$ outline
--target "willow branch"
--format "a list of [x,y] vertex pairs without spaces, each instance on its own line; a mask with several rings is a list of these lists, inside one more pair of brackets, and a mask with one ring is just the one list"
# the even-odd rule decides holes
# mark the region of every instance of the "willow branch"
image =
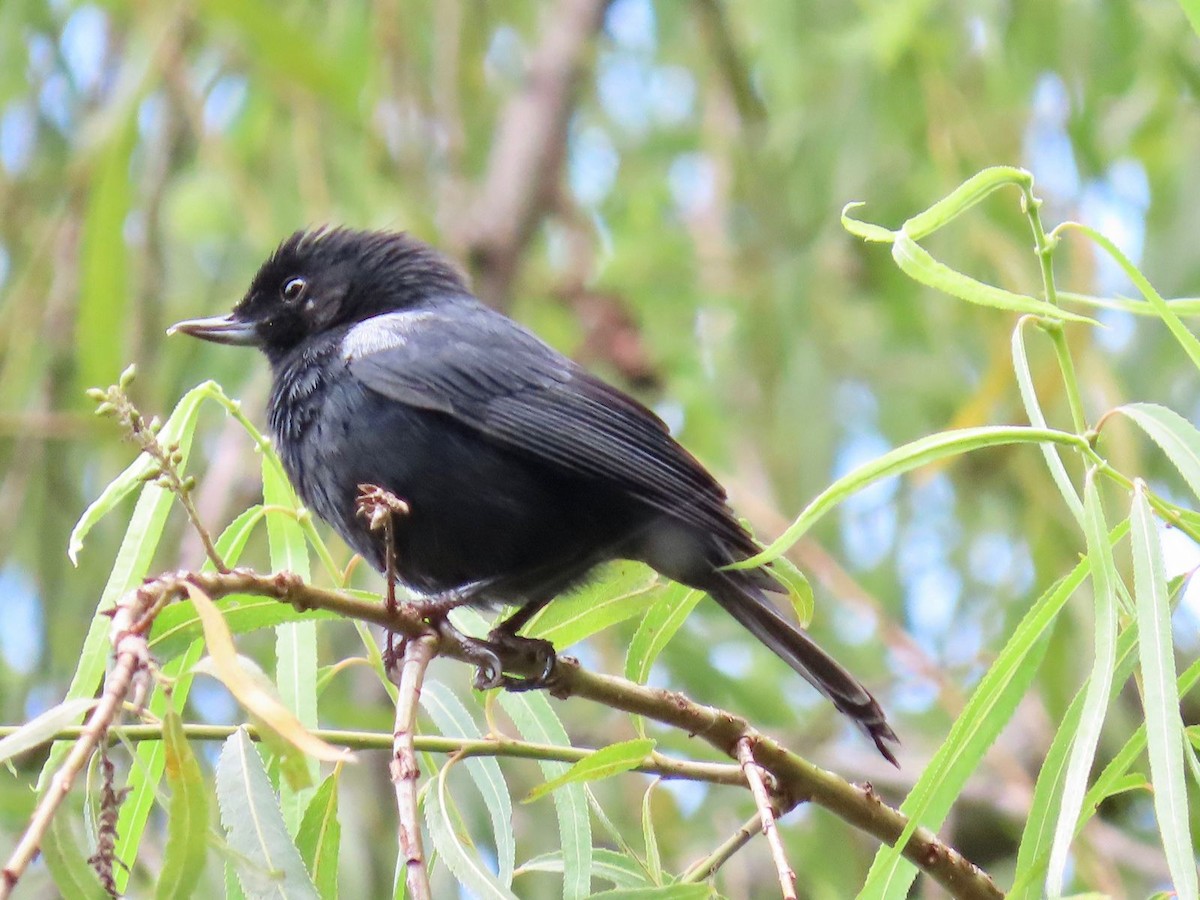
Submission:
[[425,672],[437,649],[437,638],[430,633],[406,640],[401,665],[395,723],[392,760],[390,770],[396,796],[398,813],[398,843],[405,860],[407,894],[417,900],[430,900],[431,894],[421,837],[417,782],[420,773],[415,751],[414,736],[419,699]]
[[[894,844],[909,823],[906,816],[885,804],[871,788],[856,786],[802,758],[754,728],[747,720],[728,711],[696,703],[680,693],[637,684],[622,678],[587,671],[573,658],[559,657],[551,693],[560,698],[579,697],[616,709],[650,718],[700,739],[734,759],[738,741],[747,737],[753,745],[755,761],[774,777],[776,794],[786,803],[810,801],[828,810],[851,825],[885,843]],[[383,604],[308,585],[292,574],[263,575],[240,569],[227,573],[178,573],[164,576],[142,587],[141,592],[160,596],[164,601],[182,596],[189,580],[215,599],[237,593],[273,597],[302,611],[320,609],[383,626],[411,638],[426,634],[428,627],[416,606],[402,603],[390,614]],[[998,900],[1003,896],[989,876],[926,828],[918,827],[902,850],[903,855],[956,897]],[[467,653],[461,643],[443,635],[438,638],[436,655],[466,661]],[[503,661],[507,672],[535,676],[533,661],[514,657]]]
[[762,832],[766,837],[777,872],[783,900],[797,900],[795,884],[797,876],[789,863],[776,825],[774,809],[763,778],[763,772],[755,761],[751,741],[748,737],[742,737],[737,743],[736,753],[759,812]]
[[680,883],[700,883],[715,875],[719,868],[752,839],[754,835],[762,831],[762,816],[757,812],[711,853],[691,866],[679,879]]

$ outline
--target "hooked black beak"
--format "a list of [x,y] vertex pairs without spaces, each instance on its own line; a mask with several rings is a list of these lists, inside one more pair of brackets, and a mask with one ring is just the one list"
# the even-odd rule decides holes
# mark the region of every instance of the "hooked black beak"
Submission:
[[255,323],[238,320],[231,315],[187,320],[175,324],[167,330],[167,334],[182,333],[211,342],[232,345],[258,345],[260,340],[255,327]]

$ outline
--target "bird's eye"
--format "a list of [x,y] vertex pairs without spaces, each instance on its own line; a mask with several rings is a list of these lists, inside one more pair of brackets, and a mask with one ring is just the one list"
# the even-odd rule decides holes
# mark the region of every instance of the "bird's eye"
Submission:
[[298,301],[304,294],[307,288],[307,282],[304,278],[298,277],[293,277],[286,281],[282,287],[281,294],[284,301],[291,302]]

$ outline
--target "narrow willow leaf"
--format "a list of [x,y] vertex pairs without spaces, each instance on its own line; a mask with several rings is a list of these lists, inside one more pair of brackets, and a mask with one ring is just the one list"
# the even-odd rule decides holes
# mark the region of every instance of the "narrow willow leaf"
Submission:
[[880,480],[899,475],[941,459],[991,447],[1021,444],[1050,442],[1080,449],[1087,448],[1087,441],[1080,436],[1056,430],[1015,426],[988,426],[946,431],[918,439],[893,450],[858,467],[837,480],[813,500],[779,538],[757,555],[726,567],[730,569],[752,568],[772,562],[781,556],[827,513],[853,494]]
[[194,584],[187,583],[187,591],[203,623],[206,643],[213,666],[213,671],[239,702],[265,726],[315,760],[340,761],[351,759],[347,752],[334,747],[313,735],[286,706],[273,696],[259,680],[253,677],[237,653],[230,634],[218,609],[208,596]]
[[815,602],[813,589],[806,575],[784,555],[774,561],[770,570],[772,575],[786,586],[788,598],[799,624],[806,629],[810,624],[815,611]]
[[[317,650],[316,627],[313,622],[287,622],[276,627],[276,681],[282,701],[305,729],[317,728]],[[292,572],[307,582],[311,576],[306,538],[298,519],[292,515],[277,513],[268,515],[267,524],[272,570]],[[283,472],[268,455],[264,454],[262,464],[264,505],[298,511],[302,505]],[[291,783],[281,785],[281,803],[285,820],[291,832],[296,832],[312,795],[312,787],[300,788]],[[315,785],[320,775],[315,758],[307,761],[308,770],[307,785]]]
[[[864,898],[906,898],[918,870],[900,854],[919,824],[937,830],[972,772],[1011,717],[1039,669],[1046,650],[1050,630],[1063,606],[1088,576],[1092,567],[1085,558],[1065,577],[1043,594],[1019,623],[974,692],[946,738],[900,808],[910,819],[895,845],[880,847],[859,897]],[[1116,540],[1125,533],[1127,525],[1118,526],[1109,540]]]
[[[1085,797],[1076,834],[1085,826],[1104,800],[1117,793],[1146,787],[1145,777],[1138,773],[1129,774],[1130,768],[1141,758],[1146,746],[1146,725],[1139,726],[1095,780]],[[1042,895],[1032,887],[1040,878],[1045,869],[1049,854],[1047,836],[1042,843],[1046,848],[1038,857],[1032,858],[1022,850],[1017,873],[1011,893],[1014,898],[1027,897],[1031,900]],[[1186,696],[1200,680],[1200,660],[1196,660],[1178,679],[1179,696]],[[1121,647],[1136,634],[1136,627],[1130,626],[1122,636]],[[1023,870],[1020,864],[1021,857],[1028,860]],[[1120,690],[1120,680],[1114,686],[1114,693]]]
[[[1098,308],[1128,312],[1136,315],[1155,317],[1159,315],[1154,306],[1144,300],[1136,300],[1120,297],[1106,298],[1059,290],[1057,294],[1060,300],[1077,303]],[[1200,298],[1186,297],[1164,300],[1168,307],[1179,316],[1193,316],[1200,315]]]
[[646,864],[650,878],[655,885],[661,885],[663,878],[663,873],[660,853],[653,821],[651,803],[653,792],[660,779],[655,779],[648,787],[643,797],[642,806],[642,825]]
[[163,738],[166,782],[172,793],[167,808],[167,836],[162,867],[155,890],[157,900],[185,900],[193,895],[204,867],[208,833],[208,791],[199,765],[184,734],[182,721],[175,709],[170,709],[163,720]]
[[1145,277],[1110,239],[1090,227],[1074,222],[1068,222],[1060,225],[1056,231],[1060,229],[1072,229],[1080,231],[1106,251],[1118,264],[1150,304],[1197,368],[1200,368],[1200,342],[1171,307],[1157,292]]
[[[629,856],[610,849],[598,847],[593,850],[593,861],[592,876],[610,883],[619,888],[640,887],[650,885],[639,861]],[[560,851],[537,856],[520,865],[516,871],[517,876],[529,872],[538,872],[561,873],[563,869],[563,859]]]
[[341,769],[339,765],[322,783],[315,793],[306,810],[297,835],[296,842],[302,858],[322,900],[336,900],[338,893],[337,881],[340,843],[340,824],[338,818],[338,788]]
[[1033,177],[1027,170],[1006,166],[988,167],[969,178],[948,195],[925,210],[908,219],[903,226],[903,231],[914,240],[919,240],[939,230],[955,218],[970,209],[998,189],[1012,185],[1027,189],[1032,189]]
[[40,846],[41,855],[61,896],[75,900],[109,900],[109,894],[102,886],[95,872],[87,861],[87,855],[82,849],[71,828],[70,817],[64,814],[66,810],[61,808],[58,815],[53,818]]
[[844,229],[851,234],[865,241],[880,243],[892,243],[896,233],[881,226],[853,218],[850,213],[865,206],[865,202],[855,201],[844,205],[841,214],[841,223]]
[[[591,829],[586,796],[580,784],[569,784],[553,794],[564,861],[563,896],[568,899],[590,897],[592,861]],[[529,741],[569,746],[570,742],[562,724],[554,713],[544,695],[537,693],[500,693],[499,700],[523,737]],[[553,761],[538,761],[544,778],[557,778],[567,770],[567,764]]]
[[[1039,403],[1027,355],[1024,338],[1024,326],[1030,320],[1023,316],[1013,330],[1011,342],[1014,370],[1025,411],[1031,425],[1036,428],[1047,428],[1047,423]],[[1056,445],[1047,442],[1039,445],[1053,480],[1076,521],[1083,525],[1083,505],[1062,460]]]
[[626,660],[625,673],[627,678],[640,684],[645,682],[655,661],[704,595],[703,592],[677,584],[671,584],[645,615],[631,641]]
[[622,562],[605,567],[599,579],[572,593],[557,599],[542,610],[523,631],[525,635],[550,641],[560,648],[566,648],[604,629],[640,614],[654,602],[661,588],[661,583],[653,570],[643,564]]
[[479,854],[466,847],[458,835],[450,811],[450,802],[446,787],[446,776],[455,763],[453,758],[442,767],[425,798],[425,813],[431,839],[446,866],[460,884],[474,896],[486,900],[516,900],[516,895],[497,879],[496,875],[485,865]]
[[1118,407],[1115,411],[1124,415],[1136,424],[1160,447],[1191,489],[1194,495],[1200,498],[1200,432],[1185,418],[1167,407],[1150,403],[1134,403]]
[[[240,559],[242,552],[257,526],[266,519],[266,510],[262,504],[256,504],[243,511],[225,528],[214,543],[218,553],[229,567],[234,567]],[[212,560],[206,557],[201,571],[215,571],[215,565]]]
[[892,249],[893,258],[900,269],[915,281],[971,303],[988,307],[1062,320],[1096,324],[1094,320],[1086,316],[1066,311],[1044,300],[1003,290],[965,275],[936,260],[903,230],[895,233]]
[[95,707],[97,700],[90,698],[78,698],[62,702],[47,710],[23,725],[15,732],[0,740],[0,765],[16,756],[40,746],[53,738],[61,729],[78,724],[82,716]]
[[641,738],[610,745],[594,752],[574,764],[560,776],[534,787],[521,802],[526,803],[532,802],[554,791],[568,783],[592,781],[610,777],[630,770],[641,764],[654,749],[656,740]]
[[1145,484],[1139,480],[1135,484],[1131,529],[1131,543],[1134,567],[1134,589],[1139,635],[1139,658],[1143,681],[1143,697],[1151,778],[1154,785],[1154,807],[1168,865],[1177,894],[1182,897],[1194,897],[1198,893],[1196,867],[1191,838],[1183,757],[1183,728],[1179,713],[1179,702],[1166,580],[1160,542],[1146,495]]
[[[276,626],[276,682],[283,702],[305,729],[317,728],[317,644],[315,624],[310,622],[289,622]],[[292,572],[307,582],[311,576],[306,538],[298,519],[292,515],[277,513],[268,516],[267,525],[272,570]],[[285,475],[270,457],[264,454],[262,465],[264,505],[299,511],[301,504]],[[312,788],[297,788],[290,783],[281,785],[281,803],[288,828],[293,834],[298,829],[305,809],[311,798]],[[308,760],[308,785],[315,784],[320,775],[316,760]]]
[[231,845],[236,848],[241,858],[235,865],[240,885],[248,898],[288,898],[292,900],[316,900],[318,894],[306,870],[299,851],[289,835],[263,763],[245,730],[240,729],[225,741],[216,766],[216,789],[222,822]]
[[1046,882],[1046,892],[1052,899],[1062,895],[1070,845],[1075,833],[1109,700],[1116,662],[1117,628],[1116,582],[1119,578],[1107,534],[1108,530],[1093,469],[1088,475],[1085,486],[1084,507],[1085,534],[1089,559],[1092,563],[1092,579],[1095,607],[1094,659],[1062,790],[1060,810],[1055,828]]
[[[506,887],[511,887],[515,863],[515,839],[512,826],[513,809],[509,789],[497,759],[485,757],[468,757],[463,762],[482,799],[491,819],[493,840],[497,855],[499,880]],[[441,733],[446,736],[467,739],[481,739],[483,735],[464,705],[447,686],[428,678],[423,685],[420,695],[420,703]]]
[[593,900],[704,900],[713,896],[712,888],[704,884],[672,884],[640,888],[622,888],[603,892],[593,895]]
[[[231,634],[242,634],[286,623],[328,621],[340,619],[338,614],[323,610],[300,610],[275,598],[241,594],[234,594],[214,601]],[[190,646],[193,641],[203,636],[203,623],[191,600],[183,600],[166,607],[158,616],[151,630],[150,647],[157,658],[170,659]]]
[[[1043,881],[1049,857],[1069,755],[1081,717],[1090,679],[1079,690],[1063,715],[1043,761],[1035,787],[1030,809],[1020,842],[1013,884],[1009,894],[1010,900],[1040,900],[1043,891],[1035,885]],[[1111,704],[1132,673],[1135,662],[1136,627],[1127,627],[1122,632],[1118,641],[1116,669],[1108,700]],[[1076,826],[1076,836],[1088,812],[1084,809]]]

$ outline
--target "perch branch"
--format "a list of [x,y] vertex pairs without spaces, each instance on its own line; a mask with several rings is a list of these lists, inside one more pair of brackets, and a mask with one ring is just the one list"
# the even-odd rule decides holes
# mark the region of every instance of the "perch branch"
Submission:
[[[810,801],[830,811],[848,823],[886,843],[895,843],[909,821],[903,814],[885,804],[871,788],[856,786],[800,757],[751,726],[744,718],[723,710],[698,704],[679,693],[640,685],[622,678],[589,672],[573,659],[561,656],[555,671],[553,694],[559,698],[580,697],[619,710],[645,716],[699,738],[734,759],[739,739],[750,738],[756,762],[775,778],[777,795],[789,802]],[[292,574],[261,575],[242,568],[229,573],[179,573],[165,575],[143,586],[140,592],[167,600],[183,596],[188,580],[215,599],[238,592],[271,597],[301,610],[320,609],[384,626],[410,637],[421,637],[428,629],[416,608],[403,603],[391,614],[380,604],[338,592],[310,586]],[[956,897],[998,900],[1003,896],[989,876],[926,828],[918,827],[903,849],[903,855]],[[462,645],[441,635],[438,640],[436,654],[465,661],[468,655]],[[535,676],[533,660],[515,658],[504,660],[506,671]]]
[[743,737],[737,741],[736,753],[759,812],[762,832],[766,837],[779,878],[783,900],[797,900],[795,884],[796,876],[789,863],[776,825],[774,808],[763,778],[763,772],[755,761],[750,738]]
[[407,894],[417,900],[430,900],[431,894],[421,837],[417,782],[420,773],[415,751],[414,736],[418,703],[425,672],[437,649],[437,638],[430,633],[406,640],[401,665],[394,734],[393,753],[390,770],[396,796],[398,812],[398,843],[405,860]]

